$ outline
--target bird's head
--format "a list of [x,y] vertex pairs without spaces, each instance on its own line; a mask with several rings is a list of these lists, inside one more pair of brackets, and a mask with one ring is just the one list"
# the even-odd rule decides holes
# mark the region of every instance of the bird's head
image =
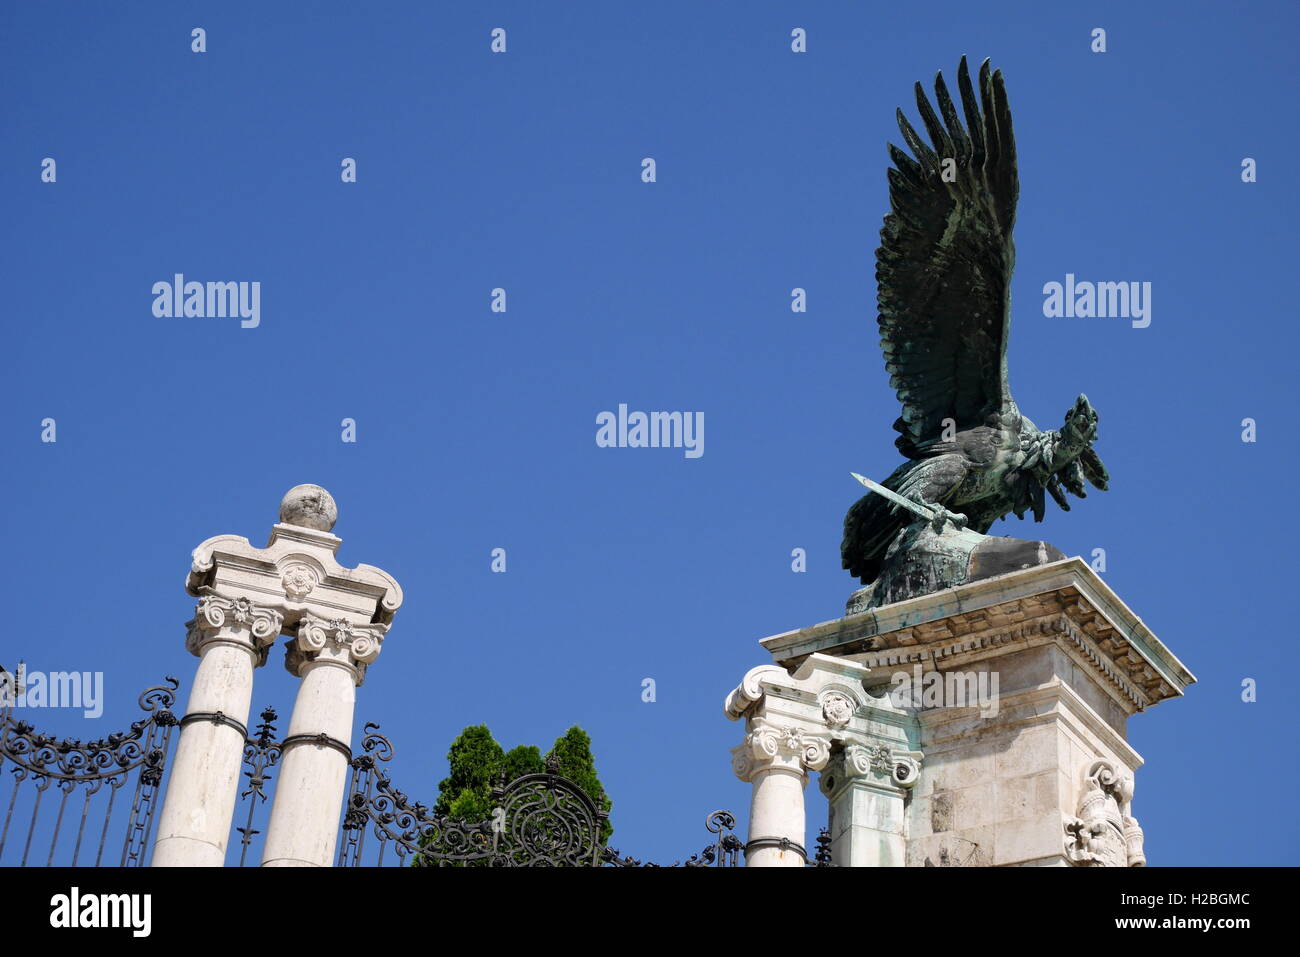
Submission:
[[1064,423],[1060,433],[1064,442],[1081,450],[1091,444],[1097,438],[1097,429],[1098,415],[1091,405],[1086,395],[1080,394],[1073,405],[1066,413]]
[[1106,490],[1109,476],[1100,459],[1092,447],[1098,436],[1098,415],[1091,405],[1086,395],[1080,394],[1073,405],[1066,413],[1064,423],[1059,432],[1051,469],[1073,492],[1075,486],[1082,488],[1081,478],[1100,490]]

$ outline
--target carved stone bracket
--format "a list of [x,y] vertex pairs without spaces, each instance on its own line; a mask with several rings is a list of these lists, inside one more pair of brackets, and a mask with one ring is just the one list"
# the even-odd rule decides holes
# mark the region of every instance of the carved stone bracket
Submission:
[[764,681],[781,684],[789,682],[790,677],[786,669],[773,665],[760,665],[747,672],[739,685],[728,694],[724,703],[724,711],[729,719],[738,720],[748,712],[752,706],[762,700],[766,692]]
[[1144,866],[1146,862],[1143,847],[1143,832],[1131,812],[1134,783],[1132,776],[1120,774],[1110,762],[1098,760],[1089,766],[1084,777],[1084,790],[1077,817],[1067,817],[1064,822],[1066,857],[1077,866]]

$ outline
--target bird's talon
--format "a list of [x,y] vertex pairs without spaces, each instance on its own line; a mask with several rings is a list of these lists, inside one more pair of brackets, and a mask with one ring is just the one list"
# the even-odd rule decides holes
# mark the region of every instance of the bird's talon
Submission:
[[960,530],[966,526],[968,519],[966,515],[949,511],[941,506],[931,506],[934,513],[931,523],[932,527],[937,534],[942,534],[945,523],[950,523],[955,528]]

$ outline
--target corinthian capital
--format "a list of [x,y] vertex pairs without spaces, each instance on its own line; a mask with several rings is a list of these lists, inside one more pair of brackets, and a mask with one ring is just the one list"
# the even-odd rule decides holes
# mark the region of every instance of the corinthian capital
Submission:
[[804,773],[824,768],[830,757],[830,739],[828,735],[813,732],[794,726],[782,725],[759,719],[751,721],[744,743],[733,750],[733,770],[741,780],[750,781],[757,772],[778,768]]
[[296,639],[290,644],[286,658],[286,668],[296,676],[301,676],[302,669],[307,663],[324,659],[352,669],[358,686],[363,682],[367,666],[377,658],[388,626],[377,623],[358,624],[342,619],[326,620],[307,614],[300,620]]
[[283,622],[283,615],[277,610],[259,605],[246,598],[228,598],[212,593],[201,595],[197,605],[194,619],[187,623],[186,648],[198,657],[205,646],[214,641],[221,641],[243,645],[259,653],[261,663],[265,663],[266,647],[273,643],[280,632]]

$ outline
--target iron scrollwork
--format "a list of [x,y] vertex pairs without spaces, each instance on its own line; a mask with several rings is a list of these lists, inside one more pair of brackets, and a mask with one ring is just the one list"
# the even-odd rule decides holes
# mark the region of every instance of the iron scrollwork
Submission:
[[240,799],[248,802],[248,812],[244,826],[235,829],[241,834],[240,867],[245,866],[248,852],[254,835],[259,834],[260,830],[253,828],[255,812],[267,801],[266,783],[272,778],[270,771],[281,759],[283,744],[275,740],[277,713],[273,707],[268,707],[260,714],[261,722],[257,729],[257,738],[246,738],[243,756],[243,774],[248,780],[248,786],[240,793]]
[[[601,837],[607,816],[577,783],[559,773],[558,763],[550,759],[544,772],[524,775],[510,782],[500,781],[491,793],[494,809],[488,820],[473,822],[437,815],[396,788],[382,765],[392,759],[394,748],[375,724],[367,724],[360,751],[351,762],[352,772],[337,859],[338,866],[359,866],[368,840],[378,842],[378,862],[381,866],[390,847],[400,864],[415,866],[559,867],[627,867],[650,866],[606,846]],[[731,812],[719,810],[707,816],[706,827],[717,838],[701,852],[676,867],[737,866],[744,844],[734,835],[735,819]]]
[[[360,866],[368,841],[378,843],[378,865],[383,866],[390,849],[400,865],[423,867],[472,866],[499,867],[741,867],[745,845],[735,834],[736,816],[724,809],[709,813],[704,826],[715,839],[691,858],[667,866],[623,855],[600,840],[607,816],[577,783],[559,773],[558,763],[550,757],[544,772],[524,775],[508,783],[501,779],[492,791],[493,812],[487,820],[476,822],[437,815],[396,788],[383,766],[393,758],[394,747],[374,723],[367,723],[360,751],[353,757],[336,866]],[[830,836],[824,829],[817,842],[816,866],[830,866]]]
[[608,866],[619,867],[732,867],[739,866],[744,844],[733,832],[736,825],[735,815],[726,810],[715,810],[706,817],[705,826],[708,831],[717,836],[715,840],[701,851],[683,862],[679,861],[669,865],[643,861],[630,856],[620,856],[618,852],[611,848],[606,849],[603,863]]
[[[127,829],[118,866],[144,866],[147,857],[154,815],[169,752],[172,730],[179,723],[173,710],[179,682],[168,675],[166,684],[148,688],[138,696],[138,706],[146,714],[127,729],[88,743],[76,738],[58,738],[38,732],[31,723],[14,719],[11,703],[0,709],[0,765],[12,764],[13,786],[0,830],[0,861],[8,844],[21,791],[34,795],[18,866],[28,865],[37,831],[42,827],[41,808],[47,794],[60,794],[44,864],[53,865],[65,821],[78,818],[77,831],[70,864],[77,866],[85,840],[93,799],[102,789],[107,794],[94,865],[102,864],[116,797],[135,773]],[[83,798],[78,816],[72,796],[80,789]]]
[[393,785],[391,777],[380,765],[391,760],[395,749],[389,739],[380,733],[378,724],[366,723],[360,752],[351,759],[351,774],[337,862],[337,866],[360,866],[368,837],[373,837],[379,846],[378,865],[383,866],[390,845],[400,864],[418,866],[446,866],[479,862],[495,863],[496,851],[494,821],[467,822],[434,815],[426,805],[411,800]]

